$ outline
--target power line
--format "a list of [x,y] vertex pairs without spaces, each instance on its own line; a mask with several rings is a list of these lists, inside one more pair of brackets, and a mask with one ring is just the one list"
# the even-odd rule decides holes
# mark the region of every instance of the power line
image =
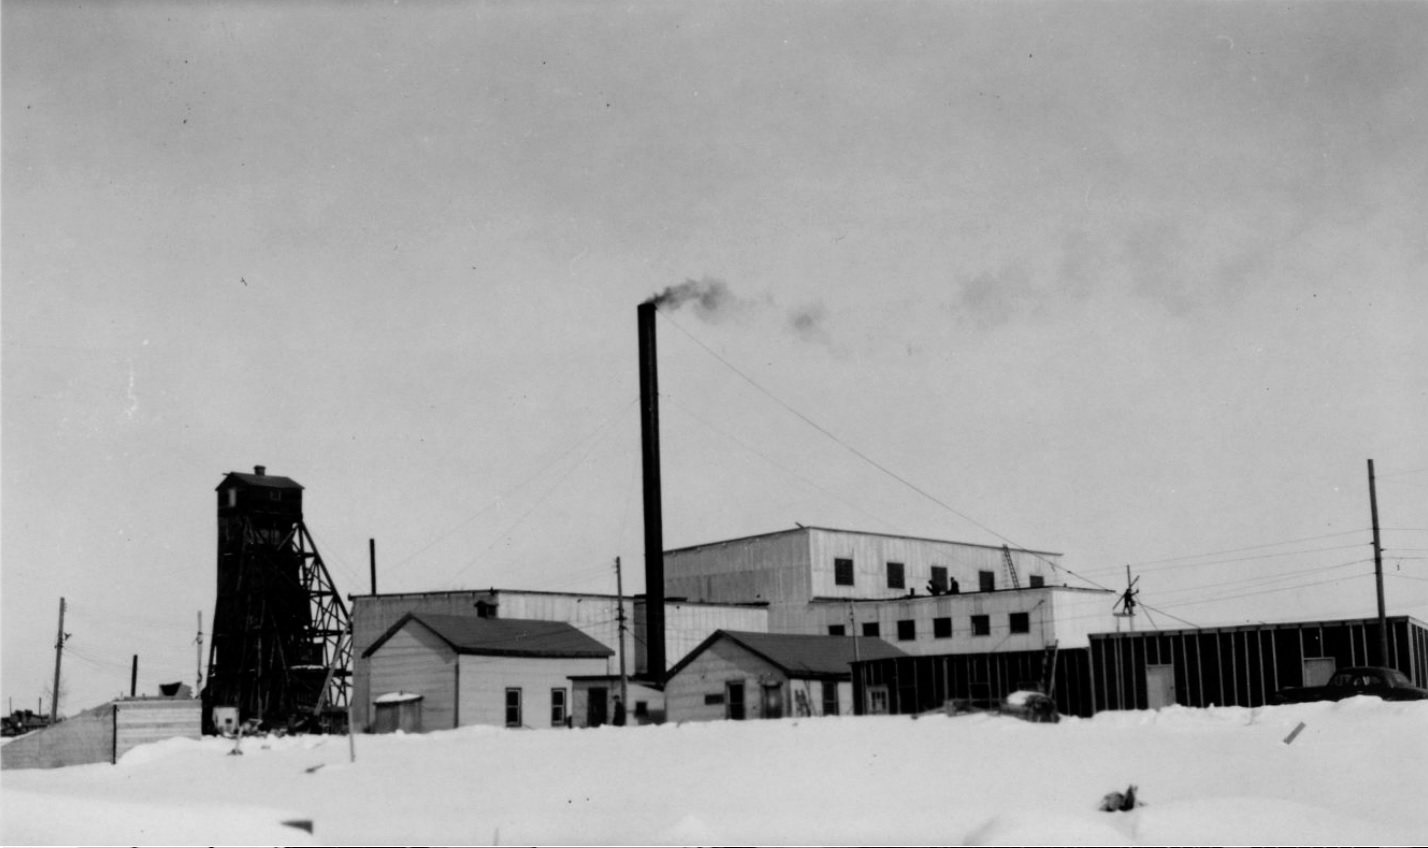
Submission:
[[474,565],[499,542],[506,538],[550,496],[560,484],[585,462],[608,433],[614,416],[606,419],[606,428],[592,441],[584,454],[552,483],[531,506],[503,531],[495,536],[492,541],[446,582],[449,585],[454,585],[455,581]]
[[1032,551],[1026,550],[1024,546],[964,514],[938,498],[875,460],[831,432],[778,397],[745,374],[671,318],[666,313],[658,313],[673,326],[740,378],[793,415],[868,464],[940,507],[988,533],[1046,563],[1056,570],[1064,571],[1102,589],[1107,588],[1066,568]]
[[387,568],[396,568],[412,560],[495,507],[500,505],[532,481],[579,448],[586,441],[602,433],[613,419],[639,402],[637,397],[609,415],[593,428],[574,442],[571,446],[486,505],[408,556]]
[[1352,534],[1369,532],[1366,528],[1338,532],[1316,536],[1270,543],[1266,543],[1238,548],[1221,550],[1166,558],[1154,560],[1134,562],[1128,563],[1134,567],[1141,567],[1158,564],[1240,552],[1294,544]]

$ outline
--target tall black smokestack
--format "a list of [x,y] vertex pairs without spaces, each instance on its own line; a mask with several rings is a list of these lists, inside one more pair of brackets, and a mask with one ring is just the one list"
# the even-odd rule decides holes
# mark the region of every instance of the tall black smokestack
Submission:
[[637,308],[639,343],[643,483],[647,644],[647,673],[654,678],[662,677],[666,669],[665,634],[665,617],[658,398],[656,328],[657,300],[652,298]]

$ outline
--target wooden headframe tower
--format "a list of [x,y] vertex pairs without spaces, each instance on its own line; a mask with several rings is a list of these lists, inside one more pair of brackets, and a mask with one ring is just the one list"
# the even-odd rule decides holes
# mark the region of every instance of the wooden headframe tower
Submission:
[[302,513],[302,486],[287,477],[267,475],[264,466],[257,466],[252,474],[230,472],[218,487],[218,530],[217,599],[211,634],[207,686],[203,689],[204,729],[212,730],[214,707],[237,707],[240,721],[257,719],[270,728],[332,729],[342,722],[348,702],[351,649],[349,615],[304,524]]

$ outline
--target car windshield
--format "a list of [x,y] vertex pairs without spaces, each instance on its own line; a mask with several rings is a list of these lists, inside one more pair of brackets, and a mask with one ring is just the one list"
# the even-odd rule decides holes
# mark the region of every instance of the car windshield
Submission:
[[1394,686],[1408,687],[1412,686],[1411,681],[1402,672],[1395,670],[1387,670],[1387,674],[1390,684]]

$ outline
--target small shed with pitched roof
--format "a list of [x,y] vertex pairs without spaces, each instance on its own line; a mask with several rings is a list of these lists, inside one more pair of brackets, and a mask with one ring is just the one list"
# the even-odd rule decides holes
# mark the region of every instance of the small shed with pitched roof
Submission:
[[423,695],[422,726],[426,731],[473,725],[538,728],[568,726],[571,676],[606,674],[614,651],[565,622],[409,613],[398,620],[362,654],[370,661],[371,691],[375,699],[394,691]]
[[881,638],[744,632],[721,630],[715,632],[668,672],[665,685],[667,720],[678,721],[840,715],[853,715],[852,661],[908,656]]

